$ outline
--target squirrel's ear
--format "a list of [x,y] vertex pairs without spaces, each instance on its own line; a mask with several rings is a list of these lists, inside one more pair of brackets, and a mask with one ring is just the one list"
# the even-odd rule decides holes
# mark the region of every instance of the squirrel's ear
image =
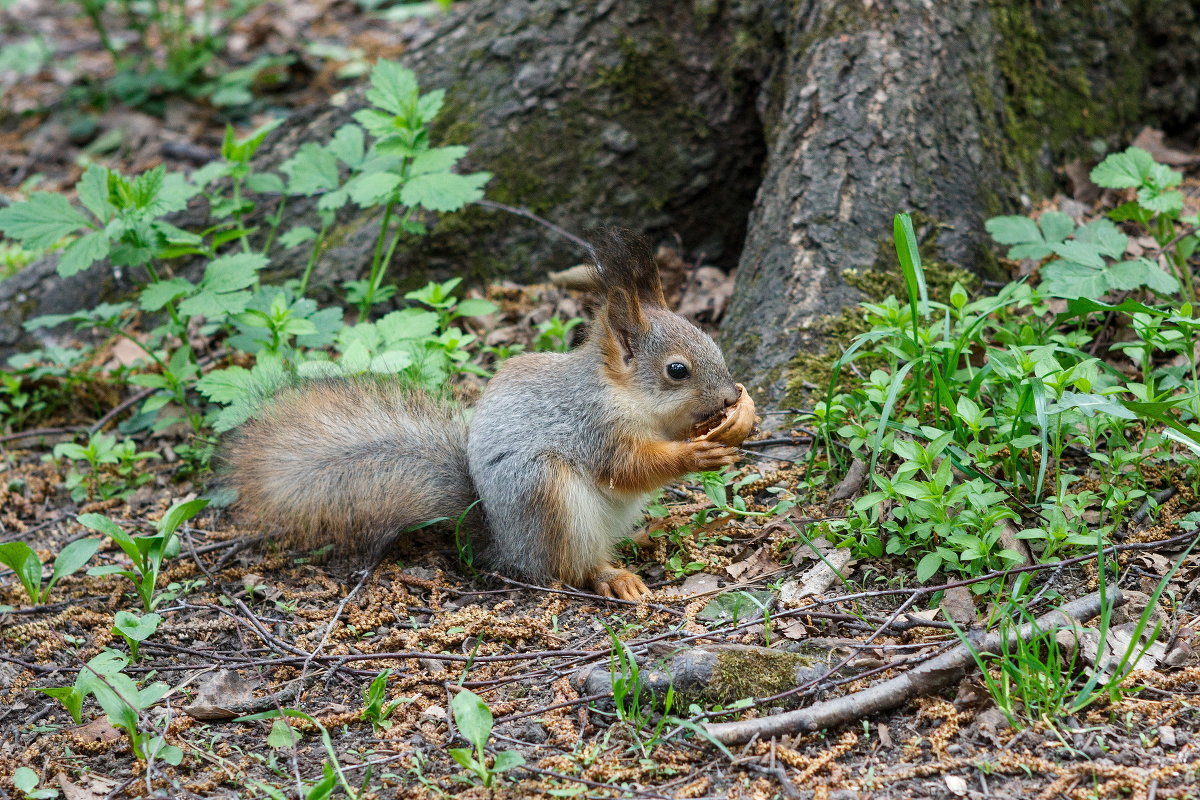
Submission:
[[634,356],[634,340],[650,327],[644,310],[649,307],[665,308],[666,303],[650,243],[644,236],[628,229],[613,228],[600,231],[592,236],[591,254],[599,289],[605,297],[603,319],[615,342],[620,348],[623,362],[627,364]]

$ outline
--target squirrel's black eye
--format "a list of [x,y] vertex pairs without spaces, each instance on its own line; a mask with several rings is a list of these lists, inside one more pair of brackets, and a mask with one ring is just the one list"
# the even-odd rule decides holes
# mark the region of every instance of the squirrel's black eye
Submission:
[[674,362],[667,365],[666,372],[669,377],[674,380],[683,380],[689,377],[690,373],[689,369],[684,363]]

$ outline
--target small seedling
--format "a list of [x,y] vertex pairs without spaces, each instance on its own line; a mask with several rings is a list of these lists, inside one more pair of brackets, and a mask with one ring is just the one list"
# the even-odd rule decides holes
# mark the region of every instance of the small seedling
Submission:
[[10,779],[14,787],[28,800],[47,800],[58,797],[59,793],[57,789],[49,787],[38,789],[39,777],[35,771],[28,767],[19,767],[13,773]]
[[74,573],[85,565],[95,553],[102,541],[94,538],[84,538],[72,542],[64,547],[55,559],[51,577],[44,589],[40,588],[43,565],[33,549],[23,542],[11,542],[0,545],[0,562],[14,571],[33,604],[46,603],[54,586],[62,578]]
[[122,610],[117,612],[112,630],[114,634],[120,635],[126,642],[129,647],[132,661],[137,662],[139,655],[139,648],[141,643],[156,632],[162,620],[161,616],[155,613],[148,613],[140,617],[131,612]]
[[122,549],[132,562],[132,567],[127,569],[116,565],[92,568],[88,574],[94,575],[119,574],[128,578],[133,584],[145,611],[152,611],[159,601],[154,594],[158,576],[164,559],[178,554],[179,544],[175,534],[180,525],[192,518],[207,506],[209,501],[203,497],[186,502],[176,502],[156,524],[157,534],[133,537],[108,518],[95,513],[79,515],[78,521],[87,527],[109,536]]
[[389,728],[391,724],[388,719],[399,706],[407,702],[411,702],[411,698],[402,698],[387,704],[387,681],[391,673],[391,669],[384,669],[371,683],[364,693],[364,709],[360,718],[366,721],[370,721],[376,728]]
[[472,773],[477,781],[485,788],[491,788],[497,775],[525,764],[522,755],[515,751],[504,751],[496,753],[492,765],[488,765],[484,748],[491,734],[494,720],[491,710],[481,698],[468,690],[463,689],[452,699],[451,706],[455,723],[462,736],[472,744],[473,748],[450,748],[449,753],[454,760]]

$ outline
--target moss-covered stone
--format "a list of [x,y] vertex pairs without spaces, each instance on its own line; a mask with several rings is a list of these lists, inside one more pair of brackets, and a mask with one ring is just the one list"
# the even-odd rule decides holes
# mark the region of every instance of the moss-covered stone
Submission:
[[718,655],[706,693],[710,701],[725,704],[744,698],[773,696],[796,686],[796,667],[808,666],[815,662],[805,655],[785,652],[766,651],[758,649],[744,651],[731,649],[724,650]]

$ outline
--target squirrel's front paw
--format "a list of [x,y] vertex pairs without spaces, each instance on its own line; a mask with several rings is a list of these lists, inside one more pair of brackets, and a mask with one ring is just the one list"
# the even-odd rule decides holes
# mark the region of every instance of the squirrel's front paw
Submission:
[[592,578],[594,590],[602,596],[634,601],[638,600],[650,591],[639,576],[627,570],[616,567],[605,567],[596,571]]
[[724,445],[717,442],[702,439],[689,442],[690,454],[693,460],[692,471],[699,471],[715,470],[733,464],[737,460],[738,454],[737,448]]

